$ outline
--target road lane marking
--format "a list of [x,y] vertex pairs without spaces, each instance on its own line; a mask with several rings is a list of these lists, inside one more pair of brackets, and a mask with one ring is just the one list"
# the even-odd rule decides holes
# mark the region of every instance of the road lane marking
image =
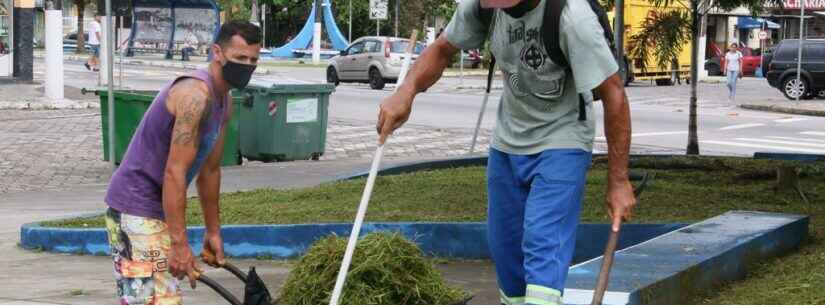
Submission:
[[767,138],[770,138],[784,140],[800,141],[804,142],[825,143],[825,139],[821,139],[801,138],[792,137],[776,136],[770,136]]
[[790,123],[794,122],[805,121],[810,120],[810,118],[786,118],[784,119],[777,119],[773,121],[776,123]]
[[765,149],[786,151],[799,152],[819,154],[825,154],[825,150],[812,149],[800,148],[793,148],[785,146],[775,146],[758,144],[748,143],[731,142],[725,141],[718,141],[709,140],[705,141],[700,141],[701,143],[728,146]]
[[742,141],[757,142],[773,144],[777,144],[790,145],[810,147],[821,148],[825,148],[825,144],[821,144],[807,143],[790,141],[774,140],[765,139],[749,138],[736,138],[736,140]]
[[[637,133],[633,133],[632,136],[634,138],[641,137],[660,136],[669,135],[686,134],[689,132],[687,131],[670,131],[666,132],[659,132]],[[599,136],[594,139],[603,141],[607,138],[604,136]]]
[[800,134],[808,135],[819,136],[825,136],[825,132],[807,131],[803,132],[800,132]]
[[720,128],[718,129],[721,130],[733,130],[749,128],[763,126],[766,124],[760,123],[747,123],[745,124],[741,124],[728,126]]

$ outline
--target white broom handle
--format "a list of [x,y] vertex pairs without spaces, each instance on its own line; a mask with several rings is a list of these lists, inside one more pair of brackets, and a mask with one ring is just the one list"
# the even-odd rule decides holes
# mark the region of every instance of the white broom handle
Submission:
[[[350,235],[341,267],[339,271],[329,305],[338,305],[354,253],[368,206],[374,184],[383,154],[384,145],[379,145],[376,150],[366,184],[357,213],[354,225]],[[416,44],[417,30],[413,30],[402,67],[400,74],[398,83],[395,89],[396,92],[402,83],[410,64],[412,53]]]
[[486,110],[487,105],[490,93],[489,92],[485,92],[482,105],[480,111],[475,128],[470,149],[469,151],[469,155],[474,154],[478,136],[480,129],[481,124],[483,120],[484,114]]
[[361,200],[353,228],[351,232],[343,260],[331,298],[330,305],[338,305],[339,301],[356,245],[367,209],[378,170],[383,153],[383,145],[377,147],[373,160],[365,188]]

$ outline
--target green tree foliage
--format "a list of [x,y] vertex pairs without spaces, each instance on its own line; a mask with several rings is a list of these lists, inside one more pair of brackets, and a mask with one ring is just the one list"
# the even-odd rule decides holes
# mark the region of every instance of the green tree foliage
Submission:
[[649,14],[646,19],[642,22],[640,31],[632,36],[628,42],[628,56],[644,63],[642,67],[643,71],[646,67],[652,54],[655,59],[656,65],[661,69],[667,69],[669,65],[677,60],[685,45],[689,40],[691,36],[691,18],[689,12],[682,10],[671,10],[667,11],[654,11]]
[[256,0],[217,0],[218,4],[225,13],[226,20],[249,20],[251,12],[251,2]]

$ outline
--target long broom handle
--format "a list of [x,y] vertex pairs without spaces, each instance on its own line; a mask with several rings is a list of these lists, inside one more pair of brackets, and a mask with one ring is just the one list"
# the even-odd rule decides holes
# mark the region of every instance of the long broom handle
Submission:
[[483,120],[484,115],[491,91],[492,81],[495,71],[495,59],[493,58],[489,64],[493,66],[488,70],[487,84],[482,104],[477,121],[472,140],[471,145],[469,152],[470,155],[474,154],[478,136],[481,124]]
[[376,150],[365,188],[363,193],[352,231],[350,235],[349,239],[341,267],[339,271],[330,302],[330,305],[338,305],[339,301],[353,255],[367,209],[378,170],[383,153],[383,144],[376,149]]
[[617,246],[619,235],[619,231],[614,231],[611,229],[607,245],[604,254],[601,269],[597,279],[597,283],[591,305],[601,305],[605,293],[608,285],[610,271],[613,264],[615,251]]
[[[597,279],[597,283],[594,292],[593,299],[590,305],[601,305],[605,293],[608,285],[610,272],[614,261],[614,256],[618,242],[620,230],[613,231],[611,227],[609,238],[603,255],[603,259],[601,269]],[[641,183],[633,189],[634,196],[638,201],[648,182],[649,175],[644,172]]]
[[[352,232],[351,232],[341,267],[339,271],[329,305],[338,305],[356,246],[365,215],[368,207],[377,174],[383,154],[384,145],[380,145],[376,149],[367,181],[359,206]],[[413,30],[406,53],[405,59],[402,65],[402,70],[400,71],[398,83],[394,90],[397,91],[406,76],[412,58],[412,54],[417,43],[418,30]]]

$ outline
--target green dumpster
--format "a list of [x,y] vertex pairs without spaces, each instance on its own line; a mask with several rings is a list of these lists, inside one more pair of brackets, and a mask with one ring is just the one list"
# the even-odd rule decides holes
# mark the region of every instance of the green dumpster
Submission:
[[336,88],[330,84],[298,84],[292,85],[250,86],[241,93],[243,100],[240,110],[241,119],[244,123],[240,127],[240,145],[241,155],[247,159],[266,162],[317,159],[324,154],[328,119],[329,96]]
[[[116,90],[114,94],[115,112],[115,158],[117,165],[121,162],[133,135],[158,91]],[[238,147],[239,123],[240,114],[239,109],[241,100],[236,98],[233,102],[233,115],[227,127],[222,162],[222,166],[228,166],[241,164],[241,159]],[[104,161],[109,161],[108,91],[104,90],[96,91],[100,98]]]

